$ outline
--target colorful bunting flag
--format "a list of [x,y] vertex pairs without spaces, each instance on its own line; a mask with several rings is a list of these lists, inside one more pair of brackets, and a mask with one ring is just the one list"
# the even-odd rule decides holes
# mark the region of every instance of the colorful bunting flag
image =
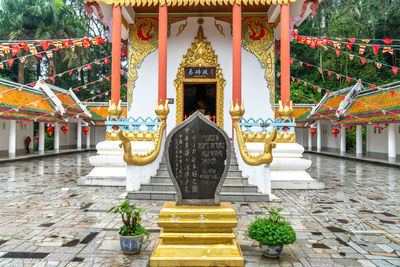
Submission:
[[366,46],[362,45],[360,45],[359,48],[359,54],[363,55],[365,51]]

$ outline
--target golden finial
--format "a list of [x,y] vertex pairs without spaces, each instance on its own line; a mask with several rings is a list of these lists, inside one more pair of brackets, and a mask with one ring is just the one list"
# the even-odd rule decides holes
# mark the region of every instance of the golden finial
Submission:
[[293,112],[293,102],[289,100],[287,100],[285,105],[282,105],[282,101],[280,99],[279,101],[279,107],[278,112],[279,118],[281,118],[283,120],[290,118],[292,118]]
[[155,112],[159,118],[160,117],[162,120],[166,120],[167,116],[168,115],[170,110],[169,109],[168,105],[169,101],[168,99],[165,100],[165,104],[163,104],[163,100],[161,99],[160,99],[156,106]]
[[237,105],[233,106],[233,102],[231,100],[231,106],[229,112],[233,120],[240,120],[245,112],[245,110],[243,104],[243,99],[241,102],[241,106],[239,106],[238,100],[236,100],[236,104]]
[[122,112],[122,108],[121,106],[122,102],[123,101],[119,100],[118,107],[116,104],[114,99],[110,99],[112,100],[109,100],[109,104],[108,113],[110,117],[114,117],[119,118],[121,116]]

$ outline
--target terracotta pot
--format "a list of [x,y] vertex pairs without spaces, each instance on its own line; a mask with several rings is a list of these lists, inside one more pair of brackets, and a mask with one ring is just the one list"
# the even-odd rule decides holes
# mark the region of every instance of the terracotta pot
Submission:
[[262,248],[263,254],[264,256],[270,258],[278,258],[280,255],[283,249],[283,246],[275,246],[265,245],[261,245],[261,250]]
[[120,244],[121,248],[125,254],[137,254],[140,250],[142,246],[143,242],[144,234],[139,235],[135,236],[124,236],[120,235],[120,231],[118,234],[120,239]]

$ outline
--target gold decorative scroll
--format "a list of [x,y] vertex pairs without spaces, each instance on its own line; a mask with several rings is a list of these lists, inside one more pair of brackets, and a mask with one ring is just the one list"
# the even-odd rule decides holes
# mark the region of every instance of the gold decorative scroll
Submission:
[[[194,83],[216,83],[216,113],[217,119],[216,123],[223,129],[223,114],[224,92],[224,87],[226,83],[225,79],[223,78],[222,71],[218,62],[218,58],[212,49],[211,45],[204,36],[203,29],[200,24],[195,40],[191,45],[187,52],[183,57],[181,64],[180,64],[174,84],[176,88],[176,125],[183,121],[183,87],[185,82]],[[215,79],[209,79],[197,78],[185,79],[184,67],[216,67],[216,75]]]
[[150,137],[154,138],[154,142],[152,150],[145,154],[132,154],[132,149],[129,137],[129,132],[126,136],[122,130],[118,131],[118,137],[122,142],[119,146],[124,148],[124,153],[123,160],[129,164],[140,166],[146,165],[154,161],[158,156],[161,149],[163,135],[166,127],[166,120],[169,112],[168,101],[166,99],[164,104],[161,99],[160,102],[156,102],[156,106],[155,113],[163,120],[159,126],[155,134],[153,133],[145,135],[144,138],[148,137],[149,139]]
[[157,0],[88,0],[88,2],[103,2],[109,5],[120,5],[137,7],[144,6],[142,7],[149,6],[154,6],[163,5],[167,4],[167,6],[221,6],[233,5],[236,1],[237,4],[242,5],[241,4],[254,6],[263,5],[263,6],[268,5],[276,5],[287,4],[290,2],[294,2],[297,0],[217,0]]
[[275,127],[271,135],[267,136],[263,139],[264,143],[264,152],[256,156],[250,154],[247,149],[245,142],[244,135],[238,121],[243,116],[244,112],[244,108],[237,103],[234,107],[232,101],[230,111],[231,116],[234,120],[238,120],[233,125],[235,129],[236,133],[236,140],[238,144],[241,155],[246,164],[250,165],[255,166],[263,164],[270,164],[273,159],[272,153],[272,149],[276,147],[275,140],[277,136],[277,130]]
[[[131,141],[155,141],[156,137],[156,133],[155,132],[147,131],[145,132],[141,131],[137,131],[133,132],[131,131],[129,132],[125,132],[125,137]],[[106,140],[109,141],[120,141],[120,139],[118,135],[118,132],[106,130]]]
[[139,166],[143,166],[148,164],[152,162],[156,159],[159,154],[161,147],[163,134],[166,127],[166,123],[164,120],[159,126],[156,133],[154,143],[152,150],[145,154],[132,154],[132,149],[130,141],[124,134],[121,130],[117,133],[119,137],[122,142],[119,146],[124,148],[124,154],[123,158],[126,163]]
[[275,70],[275,50],[273,32],[273,27],[267,23],[267,17],[263,16],[253,16],[251,17],[244,17],[242,23],[242,47],[251,53],[256,56],[261,65],[262,69],[265,69],[264,76],[266,80],[270,95],[270,101],[272,108],[274,108],[275,78],[274,74]]
[[135,87],[135,83],[138,77],[138,69],[140,69],[142,63],[146,56],[151,53],[155,51],[158,47],[158,17],[137,17],[134,24],[129,26],[130,27],[129,36],[129,47],[128,51],[129,61],[129,70],[128,93],[128,111],[132,103],[133,97],[133,91]]

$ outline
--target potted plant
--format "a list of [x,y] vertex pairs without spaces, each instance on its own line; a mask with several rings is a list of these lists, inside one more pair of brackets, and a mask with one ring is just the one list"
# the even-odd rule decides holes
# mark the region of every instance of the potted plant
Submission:
[[145,228],[142,227],[140,223],[141,220],[140,213],[144,211],[144,208],[139,208],[135,206],[131,206],[127,198],[121,205],[110,208],[107,213],[113,212],[115,214],[120,213],[123,224],[118,232],[120,240],[120,246],[124,253],[129,254],[135,254],[139,252],[143,242],[144,235],[149,235]]
[[[264,210],[261,216],[257,216],[255,220],[249,225],[248,230],[248,236],[253,239],[259,242],[261,249],[262,247],[263,255],[269,258],[278,258],[284,246],[282,245],[294,243],[296,239],[296,234],[292,227],[287,223],[283,217],[278,214],[284,209],[279,207],[276,211],[273,207],[268,210],[269,216],[265,216]],[[266,209],[266,207],[261,207]]]

